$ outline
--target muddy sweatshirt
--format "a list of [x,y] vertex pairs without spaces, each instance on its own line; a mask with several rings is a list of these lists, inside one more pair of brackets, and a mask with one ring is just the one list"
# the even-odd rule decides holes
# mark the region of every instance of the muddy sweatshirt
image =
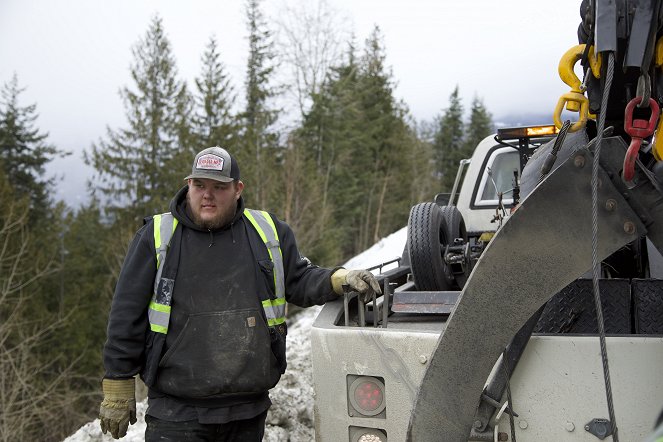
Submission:
[[[145,373],[145,361],[153,358],[155,334],[148,329],[147,308],[152,295],[156,264],[152,222],[148,221],[137,233],[130,246],[117,283],[108,324],[108,335],[103,354],[107,378],[127,378],[140,373],[143,377],[147,374],[151,398],[165,397],[178,403],[207,408],[228,407],[265,401],[267,390],[277,382],[280,375],[278,364],[270,346],[270,338],[260,300],[259,294],[274,290],[269,256],[257,233],[243,215],[244,203],[240,197],[236,215],[229,225],[214,231],[199,228],[190,220],[186,210],[186,193],[189,188],[183,187],[171,202],[170,210],[180,223],[181,235],[175,235],[180,244],[171,243],[171,248],[178,247],[179,252],[169,329],[158,355],[158,367],[149,368],[154,373]],[[336,299],[329,280],[333,270],[316,267],[300,256],[292,230],[284,223],[272,216],[277,229],[284,264],[286,301],[305,307]]]

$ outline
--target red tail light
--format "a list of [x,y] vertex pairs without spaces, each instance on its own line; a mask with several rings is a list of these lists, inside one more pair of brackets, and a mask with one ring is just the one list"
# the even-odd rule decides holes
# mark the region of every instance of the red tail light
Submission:
[[361,415],[366,416],[374,416],[384,411],[386,406],[385,393],[385,387],[383,382],[378,378],[367,376],[359,376],[350,384],[348,394],[349,401],[352,408]]

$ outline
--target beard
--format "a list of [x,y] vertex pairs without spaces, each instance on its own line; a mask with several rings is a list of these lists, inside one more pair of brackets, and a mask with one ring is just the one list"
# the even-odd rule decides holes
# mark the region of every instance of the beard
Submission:
[[186,198],[187,204],[187,211],[195,225],[203,229],[212,230],[219,229],[229,224],[233,219],[235,215],[237,206],[236,204],[223,209],[218,215],[211,219],[204,219],[200,216],[200,212],[194,210],[190,200],[190,196],[187,192]]

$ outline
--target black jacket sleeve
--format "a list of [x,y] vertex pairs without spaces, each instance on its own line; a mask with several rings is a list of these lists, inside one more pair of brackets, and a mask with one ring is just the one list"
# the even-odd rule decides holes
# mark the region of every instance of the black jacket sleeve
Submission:
[[137,232],[130,246],[124,261],[116,286],[111,307],[107,331],[107,339],[103,351],[103,358],[105,369],[105,378],[128,378],[139,373],[144,362],[145,341],[149,325],[147,314],[147,310],[152,296],[154,279],[156,275],[156,261],[153,234],[153,225],[151,221]]
[[338,295],[333,291],[330,276],[336,269],[322,268],[314,265],[307,259],[302,256],[298,250],[294,234],[289,226],[272,215],[276,226],[284,263],[286,301],[302,307],[308,307],[312,305],[320,305],[332,300],[338,299]]

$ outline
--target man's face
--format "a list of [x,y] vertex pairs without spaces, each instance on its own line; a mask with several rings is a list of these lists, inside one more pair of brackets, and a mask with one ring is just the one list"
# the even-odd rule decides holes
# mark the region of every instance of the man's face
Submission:
[[194,222],[200,227],[208,229],[216,229],[227,225],[233,218],[236,211],[237,201],[239,199],[244,186],[242,181],[230,182],[221,182],[209,179],[188,179],[189,189],[187,195],[187,202]]

